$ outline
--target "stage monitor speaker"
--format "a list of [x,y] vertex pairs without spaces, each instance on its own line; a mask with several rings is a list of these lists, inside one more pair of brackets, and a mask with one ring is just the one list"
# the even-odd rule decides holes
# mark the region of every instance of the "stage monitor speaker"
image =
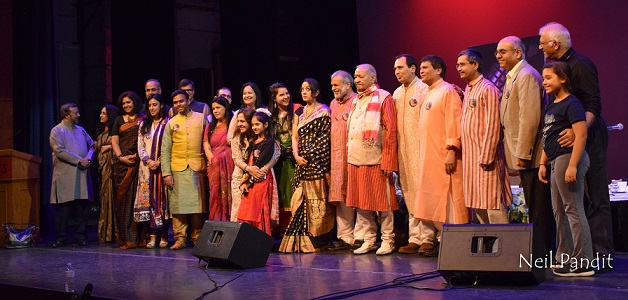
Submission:
[[274,239],[264,232],[246,223],[225,222],[208,220],[204,225],[195,246],[192,251],[192,254],[201,260],[206,261],[209,266],[213,266],[227,268],[242,269],[263,267],[266,263],[274,243]]
[[538,257],[533,254],[533,224],[451,225],[445,224],[443,227],[438,265],[438,271],[451,284],[506,285],[534,285],[545,281],[545,268],[549,267],[549,257]]

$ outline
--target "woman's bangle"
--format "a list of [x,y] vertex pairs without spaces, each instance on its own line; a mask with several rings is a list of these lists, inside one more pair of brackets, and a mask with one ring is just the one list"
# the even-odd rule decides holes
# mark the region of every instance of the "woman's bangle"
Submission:
[[244,168],[244,172],[248,173],[247,170],[248,165],[247,164]]

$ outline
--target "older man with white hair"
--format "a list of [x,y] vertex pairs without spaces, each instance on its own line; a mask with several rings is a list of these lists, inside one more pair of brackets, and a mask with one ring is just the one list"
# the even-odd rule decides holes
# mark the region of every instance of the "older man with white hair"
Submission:
[[[590,166],[585,178],[585,209],[591,232],[594,253],[599,253],[601,258],[609,258],[613,252],[611,214],[606,162],[608,141],[608,134],[605,122],[601,115],[601,100],[597,68],[590,59],[573,49],[569,31],[559,23],[551,22],[542,27],[539,31],[540,38],[539,49],[543,51],[546,58],[564,62],[568,64],[571,70],[570,79],[573,95],[579,99],[586,111],[586,122],[588,129],[588,136],[585,149],[590,159]],[[573,130],[567,128],[558,140],[560,145],[564,147],[569,147],[573,144],[574,138]],[[608,268],[599,268],[596,272],[603,273],[612,269],[610,262],[604,265]]]
[[[392,172],[398,171],[397,150],[397,121],[394,101],[390,93],[378,87],[376,71],[372,65],[366,64],[357,65],[354,75],[354,83],[358,92],[358,97],[353,100],[351,110],[348,116],[348,140],[347,144],[348,164],[347,206],[356,207],[358,216],[368,222],[364,236],[364,242],[360,248],[354,250],[354,254],[363,254],[377,250],[376,255],[384,255],[392,253],[395,249],[394,236],[394,218],[393,211],[398,209],[393,181]],[[382,240],[381,247],[377,248],[376,244],[376,234],[377,226],[374,211],[379,213],[381,228]]]

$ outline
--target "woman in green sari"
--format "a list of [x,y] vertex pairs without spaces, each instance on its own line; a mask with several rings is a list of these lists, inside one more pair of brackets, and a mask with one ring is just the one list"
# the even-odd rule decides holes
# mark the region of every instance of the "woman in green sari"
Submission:
[[291,101],[291,96],[285,84],[278,82],[269,87],[269,106],[272,118],[275,139],[279,142],[281,154],[277,163],[274,167],[274,171],[278,184],[280,210],[279,215],[279,226],[274,229],[273,236],[282,237],[288,225],[291,215],[290,204],[293,193],[292,182],[295,172],[295,163],[292,151],[292,123],[294,119],[295,111],[302,106]]

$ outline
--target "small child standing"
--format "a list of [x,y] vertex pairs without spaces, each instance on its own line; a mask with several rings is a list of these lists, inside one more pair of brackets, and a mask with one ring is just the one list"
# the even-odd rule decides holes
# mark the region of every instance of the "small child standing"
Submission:
[[[556,261],[558,265],[553,271],[554,275],[566,277],[581,277],[594,275],[592,245],[590,230],[583,205],[584,177],[589,167],[589,158],[584,149],[587,137],[586,115],[583,107],[578,99],[570,94],[569,67],[565,62],[552,62],[545,65],[542,74],[544,88],[548,94],[555,96],[555,100],[548,104],[545,113],[545,124],[543,130],[543,151],[539,173],[540,182],[548,183],[546,165],[551,162],[551,187],[552,205],[557,227],[557,246]],[[575,137],[572,147],[562,147],[558,142],[560,135],[566,129],[571,129]]]
[[272,136],[270,127],[270,113],[264,109],[259,109],[254,114],[252,118],[251,127],[254,134],[254,140],[250,143],[246,152],[249,156],[249,162],[245,169],[247,172],[243,178],[240,188],[242,192],[242,198],[238,215],[238,221],[246,222],[271,235],[271,214],[273,190],[277,188],[274,184],[272,169],[266,170],[264,166],[272,159],[275,151],[275,141]]

